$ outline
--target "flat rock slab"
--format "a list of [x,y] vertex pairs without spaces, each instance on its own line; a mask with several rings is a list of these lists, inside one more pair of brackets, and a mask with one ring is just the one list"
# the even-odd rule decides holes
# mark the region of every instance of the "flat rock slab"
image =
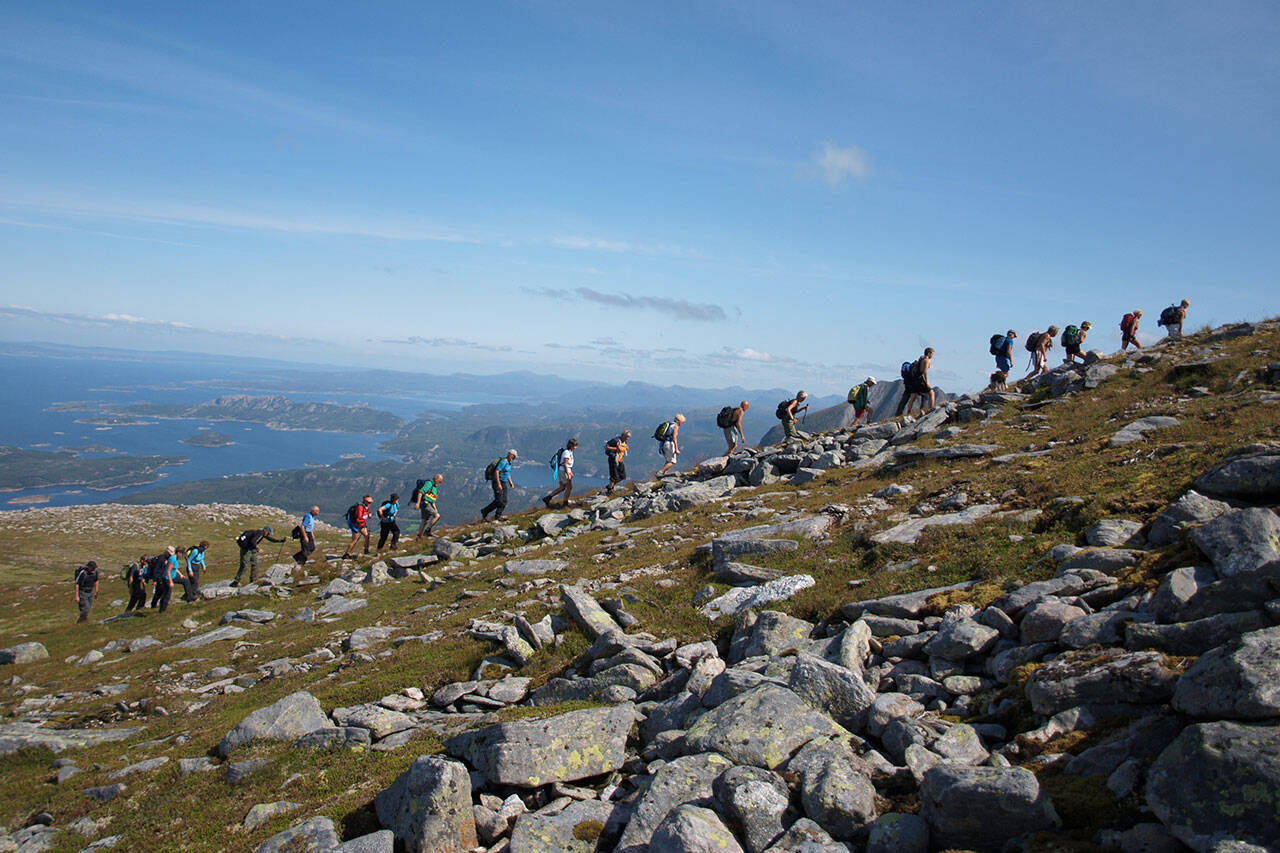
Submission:
[[617,623],[590,594],[575,586],[561,585],[559,589],[562,601],[569,616],[593,639],[611,632],[623,632]]
[[851,621],[855,621],[864,614],[871,614],[888,617],[916,619],[927,606],[929,599],[937,595],[967,589],[974,585],[977,581],[966,581],[957,584],[846,604],[841,609],[841,614]]
[[338,726],[363,728],[368,730],[373,740],[379,740],[399,732],[415,728],[417,724],[415,719],[407,714],[388,709],[377,704],[369,703],[351,707],[335,709],[331,717]]
[[815,584],[813,577],[809,575],[795,575],[775,579],[758,586],[734,588],[699,608],[699,612],[708,618],[713,620],[727,615],[733,615],[745,610],[758,608],[769,603],[788,599],[798,592]]
[[930,527],[939,526],[969,525],[999,510],[1000,504],[977,504],[958,512],[908,520],[871,536],[871,541],[876,544],[916,544],[921,534]]
[[1165,416],[1149,416],[1137,420],[1127,425],[1112,435],[1108,442],[1108,447],[1115,448],[1143,440],[1148,432],[1180,425],[1177,418]]
[[828,531],[833,523],[831,517],[824,515],[809,516],[769,525],[760,525],[724,533],[716,538],[720,541],[736,541],[775,538],[796,535],[809,539],[818,539]]
[[1197,489],[1208,494],[1258,503],[1273,503],[1280,499],[1280,452],[1273,451],[1254,453],[1230,459],[1202,474],[1195,482]]
[[944,447],[934,448],[926,448],[903,447],[896,450],[893,457],[900,461],[913,461],[917,460],[975,458],[991,455],[1000,449],[998,445],[988,444],[961,444]]
[[227,625],[237,621],[242,621],[257,624],[267,623],[275,619],[277,614],[268,611],[253,609],[242,609],[225,613],[220,621],[220,625]]
[[257,847],[253,853],[303,853],[303,851],[314,851],[318,853],[326,853],[338,850],[341,841],[331,818],[324,817],[312,817],[272,837]]
[[327,599],[317,612],[318,617],[334,617],[341,616],[367,606],[367,600],[363,598],[350,598],[342,596],[335,596]]
[[413,570],[436,563],[441,559],[433,554],[416,554],[407,556],[391,557],[386,561],[394,568],[404,570]]
[[625,760],[626,739],[635,722],[634,706],[627,702],[608,708],[591,708],[534,721],[502,723],[455,735],[445,742],[445,749],[452,755],[463,760],[495,784],[531,788],[555,782],[568,782],[599,775],[620,768]]
[[737,764],[746,764],[772,770],[784,762],[805,744],[817,737],[846,737],[849,733],[828,716],[817,711],[791,690],[772,683],[765,683],[732,698],[701,716],[685,734],[686,742],[690,750],[718,752]]
[[1229,644],[1208,651],[1180,678],[1174,694],[1173,704],[1178,710],[1195,717],[1214,719],[1265,720],[1280,717],[1280,628],[1268,628],[1247,633]]
[[75,749],[124,740],[141,731],[143,727],[88,729],[45,729],[36,724],[23,722],[0,723],[0,755],[8,755],[20,749],[31,747],[44,747],[56,753],[69,749]]
[[540,559],[536,560],[510,560],[503,564],[502,571],[507,574],[515,574],[531,576],[548,575],[558,573],[568,566],[567,561],[550,559]]
[[248,629],[232,625],[225,625],[211,631],[195,636],[176,644],[176,648],[199,648],[217,642],[227,640],[238,640],[249,633]]

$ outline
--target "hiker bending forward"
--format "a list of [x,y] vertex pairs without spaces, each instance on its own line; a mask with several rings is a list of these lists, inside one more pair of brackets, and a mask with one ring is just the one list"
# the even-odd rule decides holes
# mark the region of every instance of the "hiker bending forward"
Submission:
[[727,424],[723,424],[723,430],[727,445],[726,458],[732,455],[738,448],[746,445],[742,427],[743,418],[750,405],[748,401],[742,400],[738,406],[730,410],[727,420]]
[[239,568],[231,586],[238,586],[244,573],[248,567],[250,584],[257,581],[257,556],[261,542],[265,539],[275,543],[284,543],[284,538],[278,539],[271,536],[273,530],[271,526],[265,525],[261,528],[244,531],[236,540],[240,550]]
[[850,389],[847,399],[848,403],[853,406],[855,415],[848,428],[855,427],[865,414],[868,423],[872,423],[874,412],[869,403],[870,387],[878,383],[874,377],[868,376],[863,382]]
[[784,433],[784,440],[799,439],[799,434],[796,425],[796,418],[801,412],[805,412],[809,408],[807,404],[803,406],[799,405],[807,399],[807,391],[800,390],[797,395],[783,406],[779,406]]
[[1025,346],[1031,353],[1032,370],[1020,381],[1024,382],[1046,371],[1047,365],[1048,351],[1053,347],[1053,340],[1059,331],[1057,326],[1050,326],[1046,332],[1034,332],[1029,335]]

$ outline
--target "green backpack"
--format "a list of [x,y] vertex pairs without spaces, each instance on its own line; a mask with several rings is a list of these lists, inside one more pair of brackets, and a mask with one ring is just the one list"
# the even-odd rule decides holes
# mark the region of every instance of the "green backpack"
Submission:
[[486,481],[492,481],[496,473],[501,460],[499,459],[494,459],[485,469],[485,477]]
[[1063,332],[1061,339],[1061,343],[1064,347],[1077,345],[1080,341],[1080,329],[1074,325],[1068,325]]

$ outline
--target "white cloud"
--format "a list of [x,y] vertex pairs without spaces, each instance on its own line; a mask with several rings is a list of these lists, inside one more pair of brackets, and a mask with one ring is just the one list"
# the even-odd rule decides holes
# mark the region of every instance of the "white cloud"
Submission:
[[756,350],[751,348],[744,348],[733,353],[736,357],[744,359],[756,361],[770,362],[775,359],[770,353]]
[[830,141],[823,141],[811,158],[812,162],[820,171],[824,180],[832,187],[838,186],[850,179],[863,180],[871,174],[871,161],[866,151],[855,145],[841,147]]

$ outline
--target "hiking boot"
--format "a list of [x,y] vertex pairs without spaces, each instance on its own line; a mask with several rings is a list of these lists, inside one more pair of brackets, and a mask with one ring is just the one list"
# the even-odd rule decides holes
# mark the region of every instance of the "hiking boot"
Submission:
[[233,580],[229,585],[231,587],[237,587],[239,586],[239,582],[237,580]]
[[550,498],[545,496],[540,499],[544,504],[545,507],[550,508],[552,506]]

